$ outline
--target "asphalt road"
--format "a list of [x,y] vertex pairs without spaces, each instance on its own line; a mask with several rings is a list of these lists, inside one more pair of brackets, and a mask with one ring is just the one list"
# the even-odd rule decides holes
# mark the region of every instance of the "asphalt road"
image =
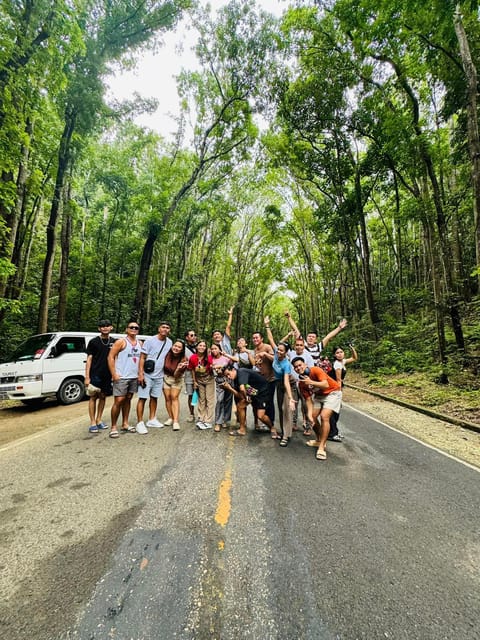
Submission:
[[247,438],[230,438],[227,433],[199,432],[186,423],[178,434],[169,429],[151,430],[147,436],[127,434],[112,442],[104,432],[94,437],[85,432],[85,419],[74,416],[0,449],[0,636],[3,640],[90,639],[150,640],[189,639],[253,640],[286,639],[356,639],[455,640],[480,639],[480,471],[423,445],[345,406],[340,423],[346,438],[343,444],[329,443],[327,462],[315,461],[315,450],[307,447],[300,432],[284,450],[267,436],[251,432]]

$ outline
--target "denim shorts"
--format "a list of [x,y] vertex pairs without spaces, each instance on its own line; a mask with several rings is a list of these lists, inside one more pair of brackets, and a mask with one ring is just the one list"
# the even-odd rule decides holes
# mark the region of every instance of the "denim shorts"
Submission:
[[144,380],[146,384],[145,387],[138,385],[138,398],[145,399],[152,397],[158,398],[162,395],[163,381],[163,376],[159,378],[153,378],[145,374],[144,376]]

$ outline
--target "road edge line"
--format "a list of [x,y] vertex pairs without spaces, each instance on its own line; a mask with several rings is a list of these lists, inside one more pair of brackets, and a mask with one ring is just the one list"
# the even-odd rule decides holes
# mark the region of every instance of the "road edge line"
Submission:
[[425,442],[397,428],[392,426],[357,408],[348,403],[344,403],[344,405],[362,415],[375,421],[379,424],[416,442],[445,456],[466,466],[480,474],[480,468],[451,454],[442,450],[435,446]]

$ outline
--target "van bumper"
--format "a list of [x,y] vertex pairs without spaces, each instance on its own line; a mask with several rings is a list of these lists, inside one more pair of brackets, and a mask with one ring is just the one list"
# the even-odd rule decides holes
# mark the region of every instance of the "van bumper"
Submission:
[[34,381],[23,381],[12,384],[6,384],[0,385],[0,400],[11,399],[11,400],[34,399],[43,397],[42,390],[42,380],[38,380]]

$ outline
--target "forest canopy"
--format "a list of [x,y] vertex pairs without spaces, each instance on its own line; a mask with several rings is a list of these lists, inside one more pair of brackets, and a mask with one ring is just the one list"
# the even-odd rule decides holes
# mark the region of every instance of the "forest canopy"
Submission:
[[[478,65],[480,58],[480,24],[477,2],[445,0],[340,0],[292,1],[279,19],[263,11],[260,2],[232,0],[215,13],[188,0],[19,0],[0,3],[0,321],[5,339],[0,356],[30,334],[55,329],[95,330],[99,318],[111,318],[120,332],[131,317],[140,322],[144,333],[154,333],[160,318],[169,318],[176,336],[192,326],[204,336],[225,325],[227,309],[235,305],[233,335],[249,337],[268,313],[279,339],[289,328],[283,313],[289,309],[303,332],[315,327],[322,336],[347,317],[348,335],[360,345],[363,367],[394,371],[429,365],[444,380],[453,366],[476,369],[480,356],[480,140],[478,120]],[[107,103],[107,78],[114,65],[132,65],[147,49],[161,48],[162,37],[184,18],[194,26],[198,71],[184,70],[177,81],[181,101],[177,135],[173,141],[133,123],[138,110],[153,108],[149,101]]]

